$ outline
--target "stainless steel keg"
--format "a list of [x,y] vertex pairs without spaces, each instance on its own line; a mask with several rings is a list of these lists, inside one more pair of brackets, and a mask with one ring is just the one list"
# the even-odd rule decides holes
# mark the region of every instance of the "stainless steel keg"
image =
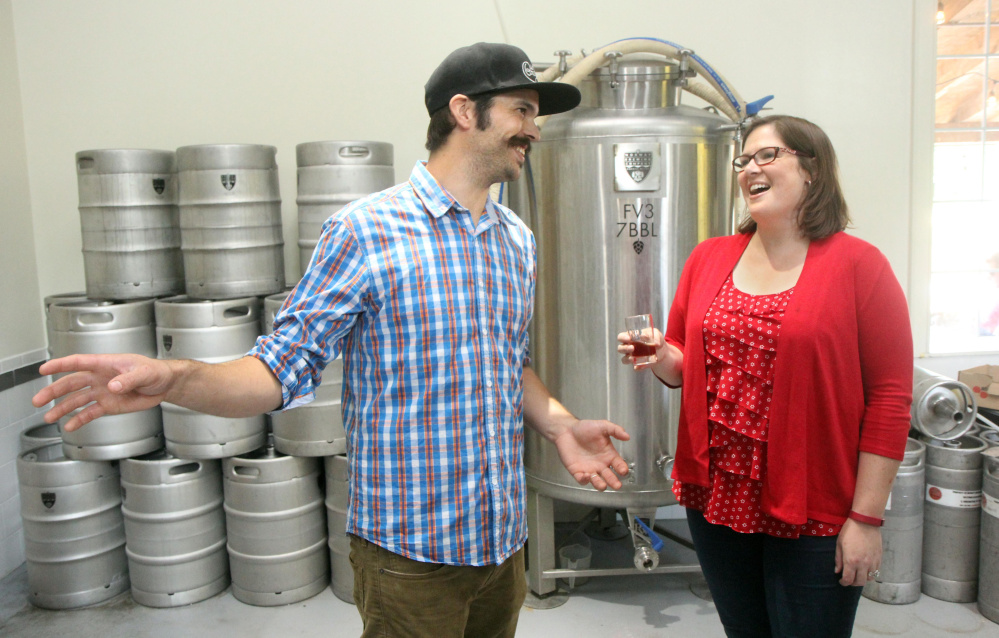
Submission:
[[252,453],[223,460],[225,509],[233,595],[243,603],[262,606],[284,605],[307,599],[321,592],[329,583],[329,564],[327,542],[327,522],[323,507],[321,468],[319,459],[285,456],[269,445]]
[[390,143],[369,141],[322,141],[299,144],[296,148],[298,193],[297,197],[300,267],[305,272],[319,239],[323,223],[346,204],[370,194],[386,189],[394,184],[393,147]]
[[982,452],[983,470],[981,535],[980,539],[979,568],[978,608],[982,615],[994,622],[999,623],[999,447],[992,447]]
[[187,295],[199,299],[226,299],[280,292],[285,286],[281,208],[275,146],[224,144],[180,147],[176,152],[178,173],[181,240]]
[[925,496],[925,465],[926,447],[920,441],[910,438],[907,442],[903,459],[894,482],[885,511],[885,519],[882,531],[883,552],[880,567],[880,581],[870,581],[864,586],[863,595],[869,599],[888,604],[906,604],[914,602],[920,598],[922,565],[924,504]]
[[[132,353],[150,357],[156,357],[156,344],[153,299],[122,302],[106,301],[58,301],[49,305],[50,351],[53,357],[61,357],[73,354],[95,354]],[[159,406],[142,411],[125,414],[104,416],[72,432],[61,431],[65,454],[70,458],[80,460],[116,460],[151,452],[163,446],[163,422]],[[67,416],[60,421],[60,427],[68,420]]]
[[951,602],[974,602],[977,597],[982,486],[982,451],[987,448],[979,439],[970,436],[944,441],[925,436],[921,438],[926,447],[926,474],[922,569],[922,592],[934,598]]
[[204,600],[226,589],[229,584],[229,575],[220,463],[216,460],[180,460],[162,449],[153,453],[121,461],[121,490],[127,554],[133,600],[142,605],[161,608],[183,606]]
[[353,588],[354,580],[353,569],[350,562],[350,542],[346,532],[347,514],[349,495],[349,464],[346,455],[326,456],[324,461],[325,471],[327,527],[328,525],[331,577],[331,589],[336,597],[354,605]]
[[[328,456],[346,453],[346,436],[343,424],[341,405],[342,383],[342,359],[338,357],[329,364],[323,372],[321,383],[312,402],[293,409],[272,414],[271,419],[275,448],[282,453],[297,456]],[[269,296],[264,300],[263,323],[268,334],[273,331],[274,318],[289,293],[285,292]]]
[[174,152],[161,150],[109,149],[77,152],[76,159],[82,239],[87,296],[94,299],[126,300],[177,294],[184,291],[184,280],[177,198],[178,194]]
[[20,433],[20,452],[24,452],[34,448],[62,442],[61,434],[57,423],[42,423],[31,426]]
[[999,431],[989,429],[982,429],[976,436],[983,441],[989,448],[999,446]]
[[964,436],[973,426],[977,411],[976,399],[970,389],[963,383],[937,374],[917,366],[914,369],[913,392],[913,400],[911,408],[911,426],[925,436],[941,440],[950,440]]
[[[255,297],[218,301],[199,300],[184,296],[178,296],[155,301],[157,358],[162,359],[192,359],[210,363],[219,363],[238,359],[253,347],[260,330],[260,300]],[[163,425],[167,451],[178,458],[193,459],[221,458],[246,453],[263,445],[266,440],[266,419],[263,415],[241,418],[226,418],[200,413],[165,401],[161,405],[163,412]]]
[[48,349],[51,358],[51,345],[53,341],[51,326],[51,321],[49,312],[51,304],[60,302],[87,301],[86,291],[77,291],[79,292],[62,293],[46,296],[43,300],[43,304],[45,313]]
[[53,444],[23,452],[17,460],[28,582],[28,600],[36,606],[49,609],[69,609],[101,603],[129,589],[129,582],[119,482],[119,471],[116,462],[73,460],[65,457],[62,444]]

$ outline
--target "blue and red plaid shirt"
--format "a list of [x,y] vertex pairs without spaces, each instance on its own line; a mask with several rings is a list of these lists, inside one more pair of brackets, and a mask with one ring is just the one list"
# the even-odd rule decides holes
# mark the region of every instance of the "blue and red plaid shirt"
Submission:
[[260,337],[250,354],[266,364],[282,383],[284,410],[312,401],[326,364],[343,352],[344,381],[342,402],[351,476],[347,531],[414,560],[461,565],[499,564],[520,548],[527,537],[523,453],[523,368],[528,359],[528,325],[532,316],[536,271],[535,241],[530,231],[510,210],[490,201],[474,229],[471,216],[418,162],[409,181],[346,206],[327,221],[308,269],[277,316],[274,333]]

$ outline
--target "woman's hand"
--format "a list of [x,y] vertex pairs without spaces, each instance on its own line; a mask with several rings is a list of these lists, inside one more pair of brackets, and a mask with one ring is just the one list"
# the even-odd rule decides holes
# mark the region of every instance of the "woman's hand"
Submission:
[[653,363],[636,363],[635,360],[633,343],[628,332],[622,332],[617,335],[617,352],[622,355],[621,364],[632,365],[635,370],[650,369],[662,382],[671,387],[679,387],[682,383],[682,372],[683,354],[681,350],[674,345],[665,342],[662,333],[653,328],[653,335],[657,361]]
[[855,521],[848,518],[843,525],[837,541],[835,560],[835,572],[841,574],[840,584],[846,586],[863,586],[870,580],[875,580],[873,574],[879,569],[882,556],[882,541],[880,528]]
[[[618,333],[617,338],[618,343],[617,350],[622,356],[621,363],[628,365],[633,365],[636,370],[644,369],[652,365],[648,363],[636,363],[634,353],[634,342],[627,331]],[[653,328],[653,344],[656,349],[656,355],[658,361],[664,353],[665,344],[662,333],[657,329]]]

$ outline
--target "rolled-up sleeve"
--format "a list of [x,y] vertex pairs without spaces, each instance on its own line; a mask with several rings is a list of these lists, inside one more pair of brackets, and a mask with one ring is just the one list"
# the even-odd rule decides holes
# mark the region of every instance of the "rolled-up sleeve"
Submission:
[[343,340],[370,303],[369,286],[369,271],[364,254],[348,222],[335,216],[324,224],[320,239],[306,273],[290,293],[275,319],[274,332],[260,337],[248,355],[258,359],[268,366],[282,385],[282,410],[293,408],[313,401],[325,366],[341,353]]
[[860,450],[900,460],[904,455],[911,417],[913,370],[913,342],[908,310],[903,291],[886,258],[878,252],[872,259],[859,262],[857,272],[857,314],[861,369],[864,392],[865,409],[860,436]]

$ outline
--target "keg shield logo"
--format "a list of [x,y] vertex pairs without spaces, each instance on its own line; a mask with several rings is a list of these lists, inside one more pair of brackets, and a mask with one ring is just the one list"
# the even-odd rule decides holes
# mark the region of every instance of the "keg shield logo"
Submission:
[[41,499],[43,504],[47,509],[51,509],[54,505],[56,501],[56,494],[53,492],[42,492],[41,495]]
[[643,181],[647,175],[652,165],[652,153],[647,151],[641,152],[628,152],[624,154],[625,162],[625,167],[628,173],[635,182],[639,183]]
[[614,174],[614,189],[619,192],[630,192],[641,191],[650,192],[659,190],[660,186],[663,160],[660,147],[657,143],[621,143],[613,145],[614,162],[613,166]]
[[165,352],[170,352],[172,347],[173,340],[172,335],[166,334],[168,335],[163,335],[162,341]]
[[153,188],[157,195],[159,195],[163,193],[165,189],[165,179],[161,178],[154,178],[152,181]]
[[236,181],[236,174],[221,174],[221,182],[225,189],[228,191],[232,190],[235,185]]

